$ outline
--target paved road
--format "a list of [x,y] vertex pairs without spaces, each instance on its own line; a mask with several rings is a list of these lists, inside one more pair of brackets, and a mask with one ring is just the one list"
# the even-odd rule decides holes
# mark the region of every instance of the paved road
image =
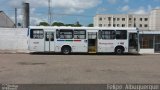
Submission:
[[117,83],[143,83],[147,84],[148,83],[160,83],[160,55],[125,55],[121,56],[111,55],[39,55],[19,54],[0,54],[0,83],[21,84],[96,84]]

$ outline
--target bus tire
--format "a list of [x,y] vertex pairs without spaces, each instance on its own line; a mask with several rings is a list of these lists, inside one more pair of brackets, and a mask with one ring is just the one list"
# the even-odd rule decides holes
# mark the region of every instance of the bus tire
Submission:
[[115,52],[117,55],[121,55],[124,54],[124,47],[120,46],[122,47],[117,47],[115,48]]
[[61,52],[66,55],[70,54],[71,52],[71,50],[70,46],[63,46]]

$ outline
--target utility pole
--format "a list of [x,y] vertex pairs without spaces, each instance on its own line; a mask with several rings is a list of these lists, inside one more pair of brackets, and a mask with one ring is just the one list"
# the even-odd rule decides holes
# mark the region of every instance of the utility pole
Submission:
[[17,28],[17,8],[15,8],[15,28]]
[[51,0],[48,0],[48,22],[51,27],[52,18],[51,5]]
[[23,20],[23,26],[24,28],[28,28],[28,27],[30,24],[30,11],[29,7],[30,9],[29,3],[25,3],[24,1],[23,6],[23,15],[24,13]]

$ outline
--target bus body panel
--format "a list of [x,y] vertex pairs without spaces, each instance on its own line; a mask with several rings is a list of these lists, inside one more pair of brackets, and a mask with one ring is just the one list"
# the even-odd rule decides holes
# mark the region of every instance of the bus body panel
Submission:
[[43,40],[37,39],[38,40],[32,39],[30,39],[29,42],[29,48],[30,52],[44,52],[44,38]]
[[114,52],[115,44],[115,40],[98,40],[98,52],[104,52],[102,53],[109,52]]
[[124,52],[128,52],[128,40],[117,40],[119,41],[115,40],[98,40],[98,52],[104,52],[102,53],[109,52],[115,52],[115,48],[118,46],[120,46],[124,47]]
[[86,40],[82,39],[84,40],[58,40],[57,38],[57,42],[55,44],[55,52],[61,52],[61,50],[63,46],[70,46],[72,50],[70,51],[73,52],[87,52],[87,44]]

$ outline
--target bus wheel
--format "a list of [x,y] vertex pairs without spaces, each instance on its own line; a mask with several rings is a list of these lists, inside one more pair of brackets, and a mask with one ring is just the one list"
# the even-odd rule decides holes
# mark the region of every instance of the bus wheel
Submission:
[[69,54],[70,54],[71,50],[71,48],[67,46],[64,46],[62,49],[62,53],[66,55]]
[[118,55],[122,55],[124,53],[124,49],[119,47],[120,48],[116,48],[115,51],[115,53]]

